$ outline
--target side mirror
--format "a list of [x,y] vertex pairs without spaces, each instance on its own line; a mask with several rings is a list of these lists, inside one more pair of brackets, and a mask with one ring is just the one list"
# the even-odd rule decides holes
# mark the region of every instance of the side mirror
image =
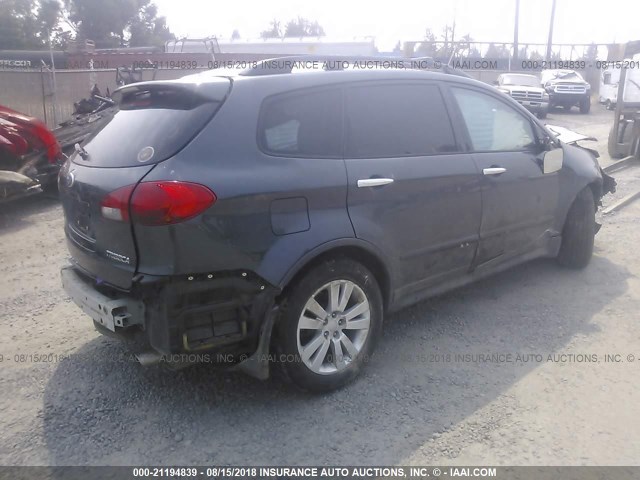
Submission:
[[497,86],[501,83],[498,82],[500,81],[496,79],[496,80],[493,81],[493,85]]
[[543,162],[543,173],[545,174],[552,173],[558,171],[562,168],[563,164],[563,148],[556,148],[555,149],[548,151],[544,153]]

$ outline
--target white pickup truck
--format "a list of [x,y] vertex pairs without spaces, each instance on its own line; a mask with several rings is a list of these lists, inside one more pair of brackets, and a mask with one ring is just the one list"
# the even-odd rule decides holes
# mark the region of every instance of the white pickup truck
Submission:
[[540,118],[545,118],[548,112],[549,106],[549,96],[541,86],[540,81],[536,76],[527,74],[511,73],[505,73],[500,75],[494,83],[497,89],[510,96]]

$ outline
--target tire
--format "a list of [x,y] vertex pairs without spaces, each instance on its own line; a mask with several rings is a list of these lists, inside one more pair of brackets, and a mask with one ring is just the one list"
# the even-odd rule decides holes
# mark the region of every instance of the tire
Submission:
[[558,263],[563,266],[571,268],[580,269],[587,266],[592,256],[596,229],[595,214],[596,210],[593,193],[589,187],[585,187],[577,196],[569,210],[563,229],[561,246],[557,258]]
[[[284,301],[277,329],[278,349],[285,376],[302,389],[315,392],[328,392],[344,386],[358,376],[365,363],[370,357],[381,331],[383,312],[382,296],[377,281],[371,272],[360,263],[342,257],[325,261],[312,269],[294,286]],[[331,291],[335,292],[335,304],[331,305]],[[346,313],[350,311],[357,314],[351,318]]]
[[[629,148],[622,145],[618,145],[617,140],[613,135],[614,131],[614,127],[612,126],[609,133],[608,140],[608,152],[609,156],[613,159],[617,159],[622,158],[628,154]],[[630,141],[629,128],[627,128],[624,133],[623,140],[625,143]]]
[[571,105],[563,105],[562,107],[565,112],[570,112],[572,107]]
[[586,98],[580,102],[579,108],[581,114],[588,114],[590,111],[591,101],[590,103],[590,98]]
[[547,116],[547,110],[542,110],[537,113],[537,118],[540,119],[545,119]]
[[612,110],[612,104],[610,99],[607,99],[605,102],[605,106],[606,110]]

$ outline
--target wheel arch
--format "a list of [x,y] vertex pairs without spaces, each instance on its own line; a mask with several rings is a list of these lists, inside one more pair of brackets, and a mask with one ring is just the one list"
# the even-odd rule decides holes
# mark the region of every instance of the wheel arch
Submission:
[[383,300],[383,305],[386,312],[393,299],[392,293],[394,283],[391,268],[383,259],[383,255],[372,245],[367,242],[356,239],[344,239],[328,242],[308,252],[289,270],[279,285],[282,292],[278,299],[283,298],[291,287],[299,279],[318,264],[331,258],[344,257],[352,259],[361,263],[373,273],[380,288]]
[[[602,196],[602,192],[603,188],[602,182],[597,180],[593,181],[587,185],[591,190],[592,191],[596,209],[596,211],[600,204],[600,200]],[[576,196],[577,198],[577,193]],[[574,200],[575,202],[575,197]]]

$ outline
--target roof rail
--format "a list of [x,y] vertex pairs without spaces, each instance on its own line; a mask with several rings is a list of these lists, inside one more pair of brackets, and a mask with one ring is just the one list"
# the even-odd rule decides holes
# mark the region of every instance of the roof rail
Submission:
[[248,76],[259,76],[285,74],[290,74],[294,68],[309,69],[321,69],[327,71],[343,70],[353,65],[362,65],[362,68],[372,68],[376,67],[392,69],[397,69],[434,70],[449,74],[472,78],[467,74],[460,70],[455,69],[447,65],[441,66],[430,57],[419,57],[415,58],[380,56],[305,55],[293,55],[291,56],[277,57],[260,61],[254,66],[243,70],[239,75]]

